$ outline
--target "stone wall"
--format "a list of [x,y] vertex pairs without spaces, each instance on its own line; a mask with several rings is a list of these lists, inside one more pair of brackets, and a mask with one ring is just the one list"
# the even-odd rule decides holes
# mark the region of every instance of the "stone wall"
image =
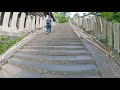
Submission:
[[0,27],[0,35],[6,35],[13,36],[15,35],[20,36],[22,35],[31,33],[37,31],[35,30],[39,30],[45,28],[46,24],[46,17],[48,18],[48,16],[45,17],[45,16],[33,15],[29,15],[24,12],[0,12],[0,24],[1,22]]
[[[98,39],[104,43],[109,47],[112,48],[119,53],[120,53],[120,23],[113,23],[109,21],[105,21],[107,20],[104,18],[102,18],[98,16],[93,16],[91,17],[83,17],[81,18],[81,22],[79,22],[80,26],[81,24],[80,28],[81,28],[90,34],[94,36]],[[73,17],[73,22],[76,24],[74,25],[78,25],[77,22],[78,24],[77,19],[76,20],[77,16],[76,16]]]

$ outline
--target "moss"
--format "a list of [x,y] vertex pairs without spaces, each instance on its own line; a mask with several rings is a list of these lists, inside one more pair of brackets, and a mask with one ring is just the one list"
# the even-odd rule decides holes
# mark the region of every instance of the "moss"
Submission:
[[107,44],[107,39],[101,39],[99,40],[105,44]]

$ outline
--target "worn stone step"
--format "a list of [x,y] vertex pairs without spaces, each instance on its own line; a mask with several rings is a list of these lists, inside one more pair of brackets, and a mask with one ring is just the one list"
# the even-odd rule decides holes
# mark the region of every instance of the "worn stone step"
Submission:
[[27,54],[15,53],[13,56],[13,58],[17,58],[28,61],[30,60],[31,62],[31,60],[43,63],[56,64],[84,64],[87,63],[85,64],[90,63],[94,63],[94,61],[92,57],[90,56],[51,56],[37,55],[31,55]]
[[31,49],[44,50],[83,50],[87,49],[83,46],[24,46],[23,49]]
[[27,43],[27,46],[38,46],[42,45],[49,46],[80,46],[84,44],[80,43],[59,43],[61,42],[57,43],[53,42],[55,43]]
[[23,70],[14,77],[16,78],[41,78],[42,74],[40,74],[40,73],[29,70]]
[[14,76],[23,70],[22,68],[9,64],[4,64],[6,65],[1,66],[2,70],[3,70],[9,74],[13,76]]
[[85,76],[75,75],[66,75],[68,76],[64,75],[60,75],[50,74],[40,74],[40,73],[28,70],[24,70],[22,71],[15,76],[15,78],[101,78],[101,76],[99,75],[95,75],[87,76],[83,75]]
[[0,70],[0,78],[12,78],[12,75],[9,74],[3,70]]
[[81,51],[75,50],[71,50],[73,51],[69,50],[70,51],[63,50],[39,50],[25,49],[21,49],[19,50],[18,51],[18,52],[28,54],[42,55],[53,55],[54,56],[59,55],[57,56],[64,55],[62,56],[69,55],[77,56],[80,55],[78,56],[83,55],[89,55],[89,52],[86,50],[79,50]]
[[42,73],[47,74],[51,74],[66,75],[82,75],[80,76],[89,75],[87,76],[91,75],[89,76],[94,75],[99,75],[98,71],[98,67],[97,69],[96,65],[92,64],[86,64],[72,65],[57,65],[51,64],[53,65],[49,64],[42,64],[37,62],[31,61],[25,61],[18,59],[12,59],[14,58],[8,60],[9,65],[10,64],[18,66],[22,68],[26,68],[25,69],[34,71],[38,72],[42,74]]
[[[56,42],[54,43],[61,42],[69,42],[67,43],[71,42],[73,43],[76,42],[82,42],[79,40],[66,40],[68,41],[64,40],[47,40],[47,42]],[[44,42],[46,41],[38,40],[34,39],[36,40],[29,41],[33,43],[36,42],[34,43],[40,42]]]

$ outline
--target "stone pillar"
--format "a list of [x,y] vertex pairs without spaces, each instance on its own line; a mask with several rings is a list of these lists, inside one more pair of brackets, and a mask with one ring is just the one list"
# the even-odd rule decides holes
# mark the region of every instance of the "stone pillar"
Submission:
[[88,18],[85,18],[85,31],[88,31],[89,27],[88,29]]
[[17,19],[19,12],[13,12],[13,14],[11,24],[11,28],[16,29],[17,29],[16,25],[17,21]]
[[120,46],[120,24],[118,23],[114,23],[113,26],[114,38],[114,50],[116,50],[119,54]]
[[46,25],[46,17],[44,17],[43,20],[43,27],[47,26]]
[[96,17],[97,27],[97,37],[100,41],[101,37],[101,31],[100,18],[98,17]]
[[97,36],[97,23],[95,15],[93,18],[93,34],[96,38]]
[[21,15],[19,25],[18,29],[21,31],[22,31],[24,30],[24,26],[26,14],[22,12]]
[[86,30],[85,29],[85,17],[83,17],[82,22],[82,29]]
[[4,28],[8,28],[8,25],[10,16],[10,12],[5,12],[2,25]]
[[31,32],[31,28],[33,28],[31,26],[32,22],[31,21],[31,17],[28,15],[26,19],[25,29],[26,31],[24,32]]
[[43,21],[42,18],[44,17],[40,17],[40,28],[43,28]]
[[112,29],[113,31],[112,26],[112,22],[107,22],[107,45],[111,47],[112,47],[113,43],[113,37],[112,32],[113,34]]
[[104,39],[106,42],[107,36],[107,29],[106,31],[107,27],[107,22],[105,18],[102,18],[101,23],[102,21],[101,33],[101,39]]
[[32,31],[35,31],[35,16],[33,16],[32,23]]
[[39,15],[36,15],[36,29],[39,29],[40,27],[39,19]]
[[94,25],[95,27],[94,23],[94,19],[92,17],[90,20],[90,27],[91,33],[90,31],[91,35],[94,35]]
[[82,18],[80,16],[80,27],[82,27]]

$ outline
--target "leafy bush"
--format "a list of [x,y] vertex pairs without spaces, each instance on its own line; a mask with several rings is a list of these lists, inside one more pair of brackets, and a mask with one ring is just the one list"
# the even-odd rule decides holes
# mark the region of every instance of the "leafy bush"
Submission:
[[13,38],[5,36],[0,36],[0,54],[2,54],[11,47],[15,44],[21,40],[23,39],[19,37],[16,38]]

